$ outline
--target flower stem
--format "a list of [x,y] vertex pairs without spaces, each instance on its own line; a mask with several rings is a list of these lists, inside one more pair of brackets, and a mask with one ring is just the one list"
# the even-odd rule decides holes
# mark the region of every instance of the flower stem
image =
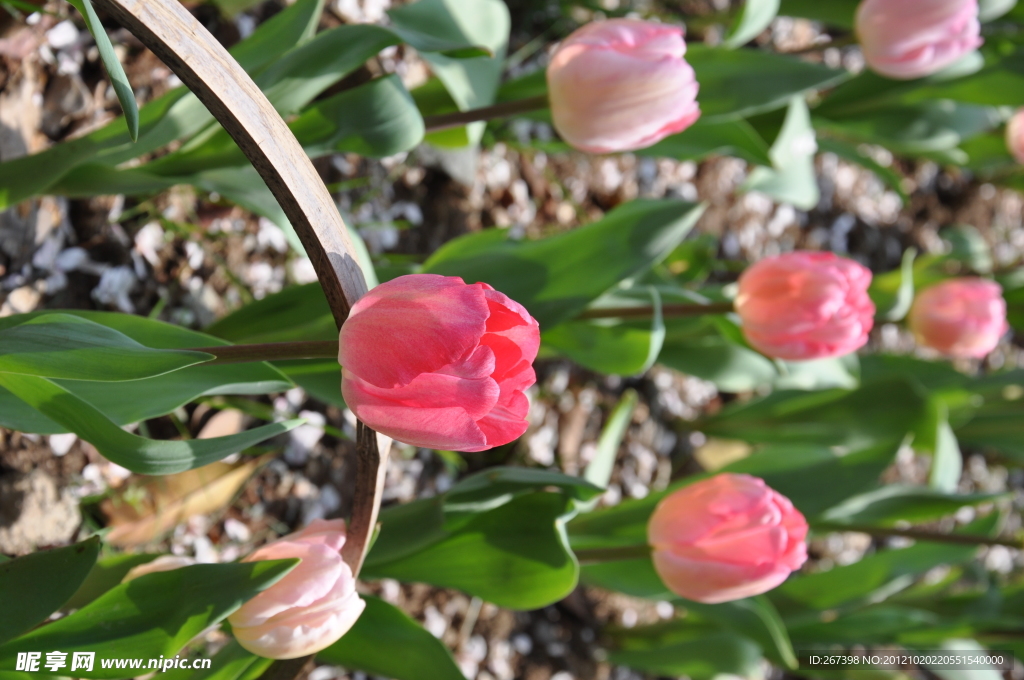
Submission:
[[213,354],[216,358],[206,364],[219,364],[304,359],[327,358],[337,359],[339,350],[338,341],[299,341],[274,343],[231,345],[197,348],[192,351]]
[[[733,311],[734,307],[730,301],[721,303],[699,304],[676,303],[672,304],[663,304],[661,309],[663,317],[677,317],[696,316],[708,314],[723,314]],[[655,309],[650,306],[639,306],[635,307],[603,308],[589,309],[576,318],[583,319],[624,318],[649,318],[654,316]]]
[[849,524],[833,522],[815,522],[810,524],[813,530],[823,532],[850,532],[863,533],[878,538],[901,537],[916,540],[964,545],[987,546],[999,545],[1024,550],[1024,542],[1020,539],[1003,539],[977,535],[953,533],[946,533],[924,530]]
[[427,132],[431,132],[464,125],[479,121],[485,121],[513,116],[519,114],[548,108],[548,99],[546,95],[539,96],[499,103],[489,106],[470,110],[424,117],[424,123]]

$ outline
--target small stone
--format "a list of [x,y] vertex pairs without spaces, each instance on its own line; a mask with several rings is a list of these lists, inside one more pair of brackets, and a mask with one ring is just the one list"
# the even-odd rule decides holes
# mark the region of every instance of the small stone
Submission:
[[55,482],[47,473],[38,469],[26,474],[16,474],[0,477],[0,553],[19,555],[27,554],[43,546],[63,544],[71,541],[81,521],[78,505],[71,493],[66,490],[59,491]]

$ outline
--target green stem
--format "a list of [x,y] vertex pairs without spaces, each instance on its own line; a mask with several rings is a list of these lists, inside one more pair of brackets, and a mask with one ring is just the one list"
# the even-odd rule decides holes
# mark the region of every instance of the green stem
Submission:
[[[721,303],[699,304],[674,303],[663,304],[661,309],[663,317],[679,317],[696,316],[708,314],[722,314],[731,312],[735,309],[730,301]],[[651,318],[654,314],[654,308],[650,306],[638,306],[634,307],[598,308],[588,310],[579,315],[578,319],[629,318]]]
[[300,341],[292,342],[232,345],[197,348],[193,350],[214,355],[216,358],[206,364],[217,364],[324,358],[337,359],[339,350],[338,341]]
[[[194,348],[194,351],[207,353],[217,357],[206,364],[218,364],[307,359],[337,359],[339,350],[338,341],[296,341],[273,343],[230,345]],[[665,304],[662,308],[663,317],[679,317],[725,313],[733,310],[732,303],[714,303],[710,304]],[[592,309],[580,314],[577,318],[584,319],[621,318],[625,319],[648,318],[654,316],[654,308],[650,306]]]
[[473,122],[490,120],[514,116],[518,114],[544,109],[548,107],[548,99],[546,95],[539,96],[499,103],[489,106],[470,110],[424,117],[424,124],[427,132],[462,126]]
[[835,522],[815,522],[810,525],[813,530],[823,532],[851,532],[862,533],[880,538],[899,537],[917,540],[964,545],[987,546],[999,545],[1019,549],[1024,549],[1024,541],[1017,539],[1003,539],[969,534],[945,533],[915,529],[905,529],[865,525],[847,524]]

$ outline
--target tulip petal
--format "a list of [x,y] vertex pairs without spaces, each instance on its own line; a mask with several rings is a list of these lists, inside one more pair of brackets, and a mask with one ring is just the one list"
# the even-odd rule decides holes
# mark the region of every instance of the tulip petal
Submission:
[[365,381],[378,387],[391,388],[408,384],[420,374],[429,373],[450,365],[471,354],[484,332],[488,312],[483,290],[476,286],[467,286],[460,278],[426,274],[398,277],[375,288],[356,303],[339,336],[339,360],[342,366]]

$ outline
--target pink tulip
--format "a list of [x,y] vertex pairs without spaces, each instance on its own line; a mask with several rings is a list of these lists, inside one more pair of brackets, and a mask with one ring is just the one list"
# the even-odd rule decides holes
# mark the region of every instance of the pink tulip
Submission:
[[872,277],[870,270],[855,262],[829,253],[799,251],[761,260],[748,268],[740,277],[735,307],[742,321],[742,330],[750,345],[768,356],[788,360],[805,360],[840,356],[855,351],[866,343],[873,324],[875,307],[867,293]]
[[710,604],[725,602],[761,594],[781,584],[791,572],[799,568],[807,558],[805,540],[809,525],[788,499],[768,487],[761,479],[744,474],[723,473],[694,483],[675,491],[660,502],[649,520],[648,533],[655,568],[666,587],[683,598]]
[[122,579],[122,583],[126,583],[142,576],[153,573],[176,570],[176,569],[196,564],[196,559],[189,557],[170,555],[162,555],[151,561],[137,566],[129,570]]
[[1006,131],[1006,144],[1008,150],[1018,163],[1024,164],[1024,109],[1018,109],[1007,124]]
[[1006,305],[1002,295],[1002,289],[996,282],[978,278],[960,278],[945,281],[927,288],[917,295],[908,316],[908,325],[915,335],[919,344],[932,348],[948,356],[959,358],[981,358],[993,350],[1001,337],[1008,330]]
[[343,520],[316,520],[305,528],[264,546],[245,558],[243,562],[297,558],[302,561],[280,580],[244,604],[228,618],[237,641],[245,649],[260,656],[277,659],[290,659],[315,653],[333,644],[353,626],[366,606],[355,590],[356,581],[349,566],[342,559],[339,552],[345,540],[345,524]]
[[684,59],[686,48],[681,27],[630,19],[615,19],[586,24],[562,42],[552,57],[547,72],[550,107],[555,128],[566,142],[579,149],[595,153],[626,151],[647,147],[667,136],[685,130],[699,118],[700,112],[696,99],[699,87],[693,70]]
[[856,16],[856,30],[866,62],[877,73],[894,79],[907,80],[927,76],[939,71],[980,46],[984,42],[980,36],[979,10],[977,0],[863,0],[859,5]]
[[346,404],[365,424],[395,439],[417,446],[446,450],[481,451],[513,441],[526,431],[529,403],[524,391],[537,380],[532,365],[540,346],[539,326],[525,308],[485,283],[467,284],[460,278],[426,274],[400,276],[373,289],[355,304],[340,333],[339,361],[343,367],[342,391]]

